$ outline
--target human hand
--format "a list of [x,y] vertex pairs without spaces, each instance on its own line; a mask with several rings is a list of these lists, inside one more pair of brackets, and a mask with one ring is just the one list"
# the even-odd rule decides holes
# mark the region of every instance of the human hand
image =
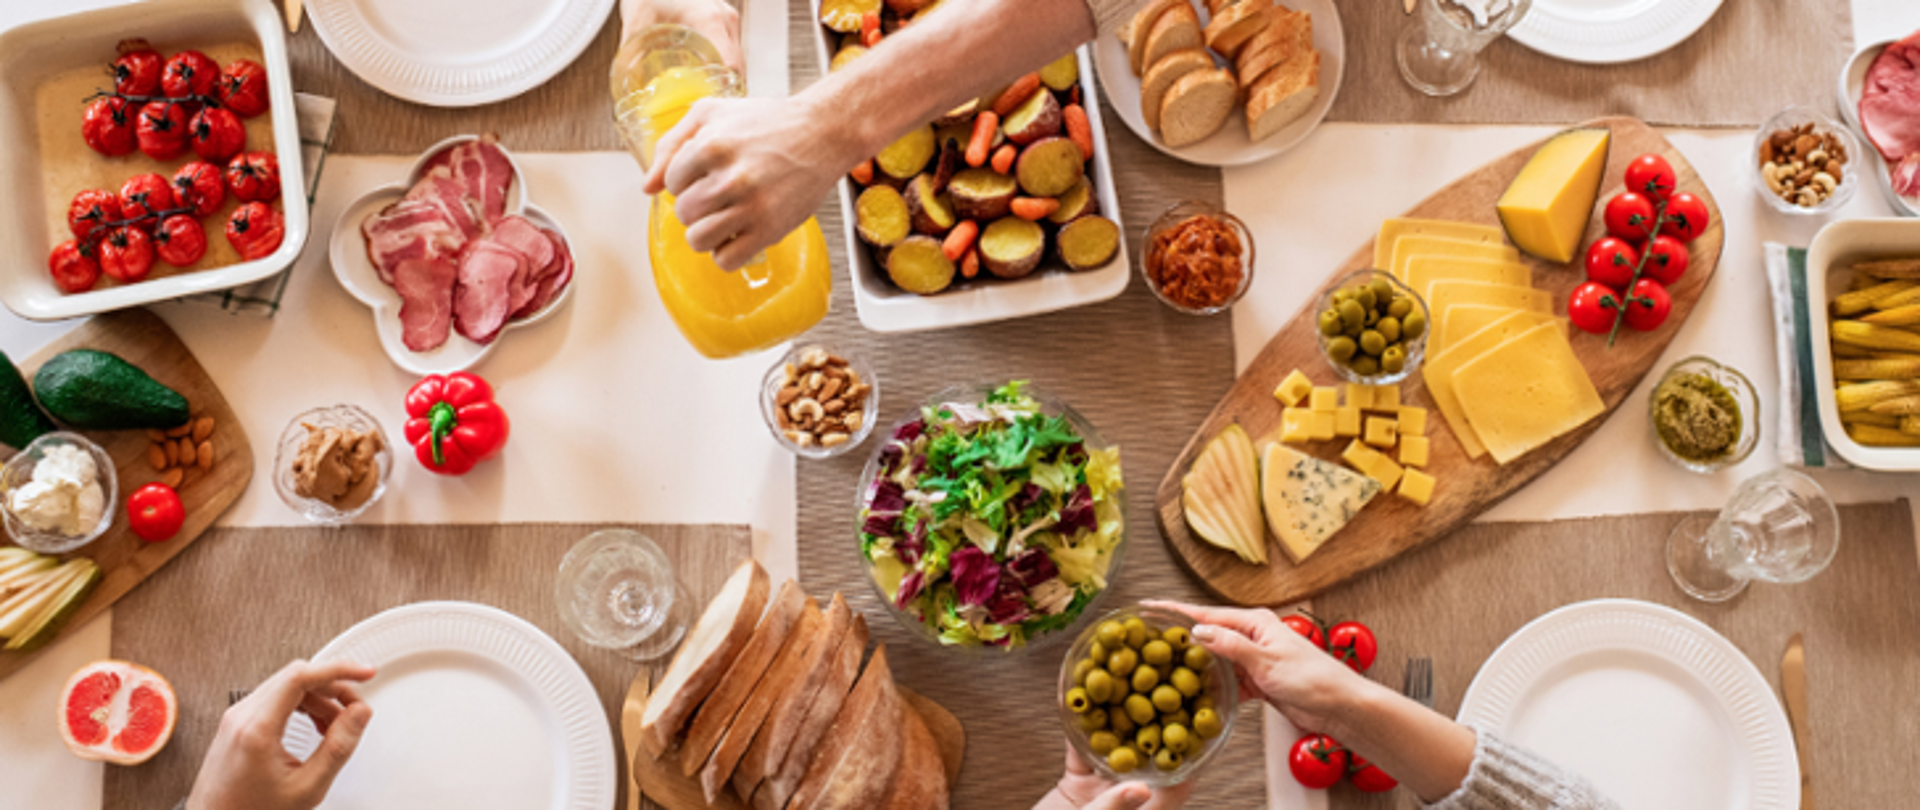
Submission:
[[745,69],[740,44],[740,24],[738,11],[725,0],[621,0],[622,41],[653,25],[665,23],[680,24],[699,32],[713,44],[728,67],[744,76]]
[[1375,685],[1286,626],[1271,610],[1217,608],[1162,601],[1146,601],[1145,605],[1181,612],[1198,622],[1191,634],[1206,650],[1233,663],[1243,698],[1258,698],[1266,701],[1300,729],[1342,736],[1338,725],[1345,710],[1353,705],[1356,697]]
[[[372,709],[360,699],[351,683],[368,681],[376,674],[374,668],[343,662],[320,664],[294,660],[225,712],[186,804],[187,810],[309,810],[322,802],[336,775],[351,757],[372,715]],[[324,737],[313,755],[304,764],[285,750],[282,741],[289,718],[296,709],[308,715]]]
[[1069,746],[1066,751],[1065,771],[1058,785],[1036,806],[1036,810],[1175,810],[1183,806],[1190,796],[1196,783],[1191,780],[1156,792],[1139,782],[1114,783],[1097,774]]

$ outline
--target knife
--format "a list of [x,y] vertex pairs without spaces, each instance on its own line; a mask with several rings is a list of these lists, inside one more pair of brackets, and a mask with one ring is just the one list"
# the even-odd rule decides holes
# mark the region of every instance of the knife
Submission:
[[634,678],[625,698],[621,713],[621,739],[629,774],[627,810],[639,810],[642,794],[637,773],[632,771],[632,765],[640,752],[642,720],[650,686],[650,675],[648,666],[642,665]]
[[289,33],[297,33],[302,16],[303,4],[302,0],[284,0],[287,25]]
[[1801,634],[1796,632],[1789,641],[1781,663],[1781,685],[1795,741],[1800,773],[1800,810],[1814,810],[1815,804],[1811,791],[1810,756],[1811,747],[1803,648]]

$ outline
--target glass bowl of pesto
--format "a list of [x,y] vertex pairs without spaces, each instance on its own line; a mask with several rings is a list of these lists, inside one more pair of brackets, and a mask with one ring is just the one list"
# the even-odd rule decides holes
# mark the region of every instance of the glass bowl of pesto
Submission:
[[1650,418],[1655,441],[1664,456],[1685,469],[1704,475],[1743,461],[1757,445],[1760,431],[1760,403],[1754,386],[1740,371],[1702,356],[1691,356],[1672,365],[1662,376],[1649,398]]

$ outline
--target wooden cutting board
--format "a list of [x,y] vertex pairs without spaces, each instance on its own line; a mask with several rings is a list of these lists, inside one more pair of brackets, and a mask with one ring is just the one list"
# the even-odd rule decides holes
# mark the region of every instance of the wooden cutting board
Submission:
[[[1253,566],[1192,536],[1183,513],[1181,479],[1206,442],[1229,423],[1238,422],[1256,441],[1280,426],[1283,411],[1271,392],[1296,367],[1322,386],[1340,381],[1318,350],[1315,301],[1340,278],[1372,265],[1373,241],[1364,244],[1328,278],[1248,366],[1168,470],[1156,493],[1156,521],[1175,555],[1213,594],[1240,604],[1278,606],[1308,598],[1456,529],[1550,468],[1592,434],[1651,370],[1693,309],[1716,270],[1725,238],[1721,212],[1696,171],[1666,139],[1639,120],[1612,116],[1580,125],[1613,130],[1601,192],[1582,246],[1603,233],[1604,201],[1625,189],[1621,174],[1629,161],[1646,152],[1663,155],[1679,176],[1678,189],[1699,195],[1710,208],[1711,226],[1690,245],[1690,267],[1671,289],[1672,311],[1667,323],[1650,333],[1624,329],[1610,350],[1604,336],[1573,330],[1572,344],[1607,407],[1601,416],[1505,465],[1468,458],[1416,373],[1400,384],[1402,403],[1429,408],[1428,433],[1432,440],[1429,470],[1438,480],[1431,503],[1424,508],[1384,492],[1301,566],[1292,564],[1273,539],[1269,539],[1269,565]],[[1535,143],[1496,160],[1456,180],[1402,215],[1498,226],[1495,202],[1541,144]],[[1532,270],[1534,287],[1549,292],[1562,315],[1569,292],[1585,280],[1582,250],[1572,264],[1556,265],[1523,255]],[[1336,461],[1349,439],[1296,446],[1316,456]]]
[[[151,441],[143,431],[82,431],[116,461],[119,501],[108,505],[114,512],[114,525],[98,539],[68,556],[90,556],[102,569],[102,580],[51,645],[105,610],[191,544],[243,493],[253,476],[254,458],[240,421],[209,376],[178,337],[160,318],[143,309],[128,309],[96,316],[17,365],[29,382],[37,369],[54,356],[69,349],[90,348],[115,354],[186,397],[195,416],[212,416],[216,422],[210,439],[216,452],[210,471],[188,470],[179,491],[186,512],[184,526],[176,537],[160,543],[145,543],[129,531],[124,501],[136,488],[161,478],[146,460]],[[23,667],[35,653],[0,652],[0,679]]]

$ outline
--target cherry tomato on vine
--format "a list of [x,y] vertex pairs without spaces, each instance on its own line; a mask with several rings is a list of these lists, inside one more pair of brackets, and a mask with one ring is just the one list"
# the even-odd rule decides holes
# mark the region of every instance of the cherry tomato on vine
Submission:
[[1357,672],[1363,673],[1371,667],[1377,655],[1377,640],[1370,628],[1360,622],[1348,621],[1333,625],[1328,632],[1328,650],[1337,659],[1341,660]]
[[1389,791],[1397,787],[1399,782],[1364,758],[1354,754],[1351,758],[1349,776],[1355,788],[1363,792],[1376,793]]
[[165,63],[161,80],[161,89],[167,97],[177,99],[193,96],[209,97],[214,95],[220,75],[219,67],[211,58],[196,49],[178,52]]
[[141,152],[156,160],[168,161],[178,157],[186,151],[191,133],[190,117],[185,105],[171,101],[152,101],[140,110],[136,130],[138,145]]
[[93,237],[95,229],[122,218],[119,198],[114,192],[98,189],[87,189],[78,193],[71,202],[68,213],[69,228],[75,237],[85,240]]
[[156,482],[140,487],[128,498],[127,505],[129,527],[136,536],[149,543],[161,542],[171,538],[177,534],[183,526],[185,517],[184,507],[176,491],[166,484]]
[[[1670,313],[1671,299],[1664,285],[1650,278],[1643,278],[1634,285],[1626,307],[1625,318],[1628,326],[1638,331],[1651,331],[1662,325]],[[1651,307],[1644,301],[1652,301]]]
[[264,203],[251,202],[239,207],[230,218],[225,231],[227,238],[242,258],[249,260],[259,259],[271,254],[279,247],[284,237],[284,220],[281,214]]
[[1703,233],[1710,226],[1710,216],[1706,203],[1699,197],[1689,192],[1681,192],[1672,196],[1667,203],[1666,217],[1659,232],[1685,242],[1690,242]]
[[1668,161],[1656,154],[1644,154],[1634,159],[1625,170],[1624,176],[1626,188],[1643,195],[1656,202],[1666,200],[1677,188],[1677,176]]
[[190,123],[191,143],[194,152],[201,158],[211,161],[227,161],[244,150],[246,140],[245,129],[239,118],[230,110],[217,107],[205,107],[194,115]]
[[1311,642],[1315,646],[1323,650],[1327,649],[1327,639],[1320,623],[1312,618],[1302,614],[1294,613],[1281,618],[1284,624],[1288,627]]
[[1585,261],[1588,280],[1601,283],[1615,289],[1624,289],[1631,283],[1633,273],[1640,260],[1638,251],[1627,241],[1615,236],[1604,236],[1594,241],[1589,248]]
[[1300,784],[1311,789],[1325,789],[1334,785],[1345,775],[1349,762],[1349,754],[1340,744],[1323,734],[1307,734],[1296,741],[1290,749],[1288,761],[1291,773]]
[[135,120],[139,110],[118,97],[104,97],[89,103],[83,115],[82,133],[84,141],[95,151],[108,156],[130,155],[138,146]]
[[1689,252],[1683,243],[1671,236],[1662,234],[1657,236],[1649,243],[1647,263],[1643,271],[1643,277],[1655,279],[1664,285],[1671,285],[1678,281],[1689,266]]
[[128,283],[140,281],[150,273],[154,259],[154,252],[150,238],[146,232],[133,227],[119,227],[110,232],[100,246],[100,262],[102,270],[115,280]]
[[141,174],[129,178],[123,185],[119,194],[119,209],[123,219],[140,219],[144,221],[133,223],[142,230],[150,230],[158,223],[150,218],[159,213],[176,207],[171,187],[165,178],[157,174]]
[[210,162],[195,161],[183,165],[174,175],[172,181],[173,191],[177,205],[192,208],[196,217],[209,217],[224,203],[226,196],[225,182],[219,168]]
[[116,93],[133,96],[153,96],[159,93],[164,65],[164,58],[143,40],[129,40],[121,44],[121,56],[112,63]]
[[185,214],[175,214],[162,221],[153,236],[155,250],[160,259],[175,267],[187,267],[198,261],[205,255],[207,244],[204,228],[197,219]]
[[91,289],[97,282],[101,274],[101,267],[95,257],[95,250],[92,243],[79,240],[69,240],[56,247],[49,257],[49,270],[57,285],[64,291],[70,293],[82,292]]
[[280,176],[276,157],[271,152],[256,152],[242,153],[229,162],[225,176],[229,192],[242,201],[271,201],[280,195]]
[[1604,211],[1604,220],[1607,232],[1612,235],[1633,242],[1642,241],[1652,234],[1655,225],[1656,211],[1654,201],[1633,191],[1626,191],[1608,201]]
[[1570,294],[1568,302],[1568,314],[1574,325],[1584,331],[1595,334],[1605,334],[1611,331],[1618,313],[1618,299],[1615,292],[1603,284],[1589,281],[1580,285]]
[[249,60],[241,59],[228,64],[220,76],[217,91],[220,101],[242,118],[250,118],[265,112],[269,106],[269,91],[266,71],[261,65]]

